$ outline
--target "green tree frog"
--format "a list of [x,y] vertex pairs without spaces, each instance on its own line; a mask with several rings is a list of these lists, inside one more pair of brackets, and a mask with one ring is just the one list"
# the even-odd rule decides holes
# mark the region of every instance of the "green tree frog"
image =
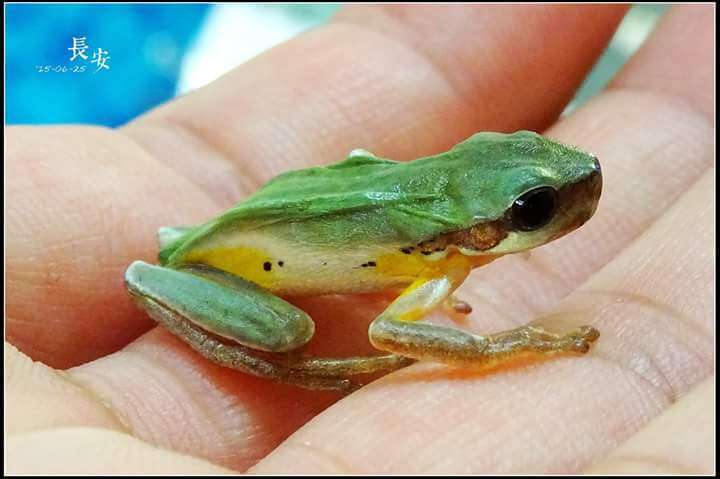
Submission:
[[[207,223],[193,227],[164,227],[159,230],[159,266],[136,260],[126,271],[125,282],[133,298],[149,315],[214,363],[309,388],[351,390],[359,385],[351,377],[382,370],[393,370],[419,360],[473,367],[493,365],[522,354],[585,353],[600,334],[589,325],[559,335],[531,325],[492,335],[479,335],[417,321],[439,305],[467,314],[471,306],[452,295],[472,270],[507,254],[529,250],[560,237],[582,225],[594,214],[603,187],[600,166],[595,156],[526,130],[510,134],[480,132],[443,153],[404,163],[381,158],[365,150],[354,150],[339,163],[284,173],[267,182],[259,191]],[[369,357],[323,358],[302,356],[300,349],[314,335],[314,322],[305,312],[281,298],[315,295],[364,293],[397,290],[398,296],[368,327],[371,345],[387,353]]]

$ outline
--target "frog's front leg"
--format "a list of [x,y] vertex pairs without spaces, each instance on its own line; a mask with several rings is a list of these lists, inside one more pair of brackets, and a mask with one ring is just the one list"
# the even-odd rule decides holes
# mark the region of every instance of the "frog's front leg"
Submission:
[[[397,369],[414,361],[391,354],[373,357],[339,358],[306,358],[284,353],[292,352],[306,343],[313,335],[314,325],[310,317],[301,310],[252,283],[215,269],[199,266],[187,266],[179,270],[156,266],[137,261],[128,268],[125,278],[128,289],[138,303],[153,318],[212,362],[263,377],[267,377],[313,389],[333,389],[351,390],[357,386],[346,378],[350,375]],[[224,337],[241,344],[227,344],[216,336]]]
[[477,335],[438,326],[416,323],[415,321],[447,299],[458,285],[458,275],[451,273],[445,276],[418,279],[402,294],[371,324],[369,332],[371,342],[376,348],[417,359],[473,367],[487,367],[521,355],[530,354],[542,355],[566,352],[586,353],[591,343],[600,336],[597,330],[586,325],[564,335],[549,333],[536,326],[528,325],[508,331],[490,335]]

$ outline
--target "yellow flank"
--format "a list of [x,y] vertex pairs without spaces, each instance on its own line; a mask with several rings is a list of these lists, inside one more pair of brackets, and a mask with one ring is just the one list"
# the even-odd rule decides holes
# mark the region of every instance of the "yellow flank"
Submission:
[[215,267],[251,281],[263,287],[270,289],[276,281],[275,274],[270,256],[260,249],[246,247],[218,248],[194,251],[184,260],[189,263],[200,263]]
[[[209,247],[192,251],[182,261],[186,263],[205,264],[246,279],[275,293],[296,295],[338,293],[352,293],[356,290],[376,291],[405,284],[410,286],[402,294],[407,294],[429,279],[445,276],[456,277],[458,271],[465,272],[471,267],[479,266],[492,260],[493,256],[470,257],[452,250],[446,257],[424,256],[418,254],[388,253],[377,256],[369,254],[369,258],[373,258],[374,267],[358,268],[354,259],[348,262],[340,251],[329,255],[327,263],[321,261],[322,269],[307,262],[294,261],[281,265],[276,252],[270,249],[277,249],[278,245],[262,248],[237,245]],[[283,259],[291,254],[283,249]],[[417,311],[417,318],[421,317],[423,312]],[[415,314],[407,313],[415,319]]]
[[400,253],[391,253],[378,257],[376,271],[380,275],[392,277],[403,277],[412,280],[421,276],[426,267],[426,263],[416,255],[408,255]]
[[[403,277],[413,281],[418,278],[435,278],[446,275],[452,268],[464,268],[468,266],[480,266],[491,261],[496,257],[478,257],[474,258],[458,253],[454,252],[441,259],[430,259],[416,254],[408,255],[400,253],[393,253],[380,256],[377,261],[377,272],[382,275],[394,277]],[[410,288],[414,288],[411,284]]]

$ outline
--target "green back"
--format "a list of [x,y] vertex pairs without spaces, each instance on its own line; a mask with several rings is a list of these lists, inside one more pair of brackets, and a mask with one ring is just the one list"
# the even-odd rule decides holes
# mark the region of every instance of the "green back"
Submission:
[[215,219],[195,229],[163,255],[171,261],[180,261],[182,255],[212,237],[257,229],[266,229],[273,234],[320,246],[339,247],[365,242],[416,243],[440,234],[467,228],[478,222],[498,219],[519,195],[531,188],[542,185],[560,187],[581,177],[592,167],[588,155],[530,132],[518,132],[511,135],[495,133],[478,133],[445,153],[404,163],[378,158],[367,152],[353,154],[343,161],[332,165],[293,171],[275,177],[254,194]]

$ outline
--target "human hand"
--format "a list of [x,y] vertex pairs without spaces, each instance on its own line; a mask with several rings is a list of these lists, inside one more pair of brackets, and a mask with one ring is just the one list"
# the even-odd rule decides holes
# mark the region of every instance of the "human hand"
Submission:
[[[74,126],[9,128],[8,135],[7,280],[7,339],[21,351],[5,344],[6,426],[9,473],[210,473],[233,469],[267,473],[546,473],[609,472],[710,472],[714,466],[713,316],[712,307],[713,253],[713,27],[711,6],[675,7],[607,90],[545,133],[593,152],[602,162],[605,189],[596,216],[578,231],[534,252],[529,260],[505,258],[474,272],[459,293],[476,307],[466,326],[480,333],[506,329],[537,319],[596,325],[602,335],[586,357],[564,358],[481,375],[431,364],[418,364],[389,375],[347,397],[274,383],[210,364],[133,307],[123,285],[123,270],[135,259],[154,261],[157,226],[200,223],[257,189],[266,179],[289,169],[335,161],[357,146],[387,157],[404,160],[441,151],[477,131],[544,130],[552,124],[605,45],[625,10],[623,6],[357,6],[347,7],[334,22],[273,49],[203,89],[164,105],[118,130]],[[369,354],[366,325],[383,308],[384,296],[355,298],[316,298],[298,302],[319,324],[311,349],[319,354]]]

